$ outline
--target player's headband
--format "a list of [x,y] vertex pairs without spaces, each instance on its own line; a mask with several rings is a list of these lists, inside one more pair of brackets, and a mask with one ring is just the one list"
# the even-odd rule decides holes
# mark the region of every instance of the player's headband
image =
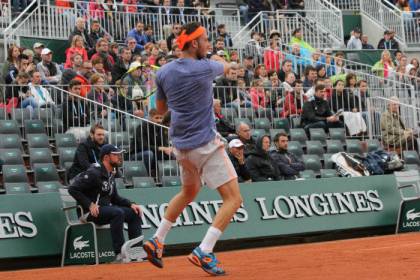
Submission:
[[190,42],[196,39],[206,32],[206,30],[204,27],[200,26],[192,33],[188,35],[187,35],[185,30],[183,31],[179,37],[178,37],[176,42],[182,51],[186,43]]

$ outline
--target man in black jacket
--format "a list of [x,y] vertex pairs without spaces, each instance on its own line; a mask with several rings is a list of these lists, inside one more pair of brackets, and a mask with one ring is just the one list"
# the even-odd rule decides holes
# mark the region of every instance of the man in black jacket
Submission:
[[384,36],[378,43],[377,49],[397,50],[399,50],[399,45],[397,41],[393,38],[395,33],[395,32],[390,30],[386,30],[384,33]]
[[110,224],[113,247],[116,257],[115,262],[122,262],[121,249],[124,243],[123,226],[125,221],[128,225],[128,235],[130,240],[141,236],[141,210],[140,206],[129,200],[118,195],[115,179],[116,169],[122,164],[122,158],[121,154],[125,152],[110,144],[105,144],[100,151],[100,163],[92,166],[84,172],[77,176],[69,187],[69,194],[76,199],[78,203],[83,209],[83,213],[87,213],[82,218],[99,225]]
[[72,79],[69,84],[68,89],[71,94],[63,104],[63,109],[62,113],[63,119],[63,128],[65,132],[72,127],[86,127],[89,123],[89,117],[90,115],[89,110],[89,106],[79,98],[81,91],[81,84],[80,80]]
[[213,102],[213,106],[216,124],[216,128],[219,133],[225,138],[235,134],[235,129],[233,124],[222,114],[221,107],[221,101],[218,99],[214,99]]
[[68,177],[71,180],[77,175],[82,172],[86,171],[92,164],[100,162],[100,148],[104,145],[105,141],[105,129],[100,124],[96,124],[91,127],[90,132],[90,136],[83,142],[78,145],[75,155],[74,159],[73,164],[69,170]]
[[305,169],[304,163],[295,156],[287,151],[288,145],[288,137],[286,133],[282,132],[276,134],[274,138],[274,143],[277,149],[269,152],[270,156],[277,165],[279,169],[285,180],[293,180],[299,177],[299,172]]
[[121,49],[119,58],[115,64],[113,66],[111,72],[112,77],[112,81],[111,84],[115,84],[115,82],[121,79],[127,72],[132,61],[132,55],[131,50],[127,47],[125,47]]
[[74,29],[71,33],[69,37],[69,45],[71,45],[73,37],[76,35],[82,36],[84,43],[84,44],[87,49],[92,48],[94,48],[94,44],[93,46],[89,45],[91,44],[89,37],[88,31],[86,29],[85,23],[85,19],[84,19],[80,17],[76,19],[76,24]]
[[237,86],[237,71],[238,67],[235,65],[231,65],[224,75],[220,77],[216,80],[216,87],[214,87],[215,94],[215,98],[221,100],[222,106],[225,107],[237,107],[243,103],[239,98]]
[[251,129],[247,123],[242,122],[240,123],[239,123],[236,130],[236,135],[237,133],[238,137],[244,145],[244,152],[246,158],[254,149],[255,151],[256,144],[254,140],[251,136],[252,136],[252,132]]
[[302,123],[307,134],[309,135],[309,128],[321,128],[326,129],[332,128],[343,127],[343,123],[339,120],[338,116],[334,115],[331,111],[330,107],[327,101],[324,100],[325,89],[325,85],[319,84],[321,85],[316,85],[315,90],[314,99],[310,101],[305,102],[303,106],[302,113]]
[[244,148],[244,144],[238,139],[234,139],[229,142],[228,148],[229,147],[228,155],[233,165],[238,176],[238,182],[251,182],[251,176],[249,172],[245,163]]

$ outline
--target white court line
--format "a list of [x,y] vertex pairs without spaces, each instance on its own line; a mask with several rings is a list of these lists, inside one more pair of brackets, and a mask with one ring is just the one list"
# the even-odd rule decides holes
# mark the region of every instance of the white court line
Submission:
[[417,243],[400,244],[393,246],[389,246],[379,247],[364,249],[360,249],[360,251],[365,251],[376,250],[387,249],[399,247],[406,247],[414,245],[420,245],[420,242],[415,242]]

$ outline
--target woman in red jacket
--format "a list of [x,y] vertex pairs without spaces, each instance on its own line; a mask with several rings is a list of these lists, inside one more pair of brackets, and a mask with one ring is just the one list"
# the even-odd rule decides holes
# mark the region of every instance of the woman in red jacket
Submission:
[[280,66],[285,57],[281,50],[279,46],[280,34],[276,31],[272,31],[270,35],[270,46],[264,50],[264,64],[266,67],[267,71],[275,70],[277,73],[280,69]]
[[64,67],[65,68],[71,68],[73,67],[71,58],[77,53],[81,55],[83,59],[83,61],[87,61],[88,59],[88,55],[84,45],[84,41],[82,36],[78,35],[74,35],[72,40],[71,47],[66,50],[66,61]]
[[293,115],[299,115],[302,113],[303,93],[303,84],[301,80],[296,80],[294,84],[294,90],[292,91],[288,91],[285,97],[284,103],[283,106],[283,110],[280,115],[280,117],[285,118],[286,118]]

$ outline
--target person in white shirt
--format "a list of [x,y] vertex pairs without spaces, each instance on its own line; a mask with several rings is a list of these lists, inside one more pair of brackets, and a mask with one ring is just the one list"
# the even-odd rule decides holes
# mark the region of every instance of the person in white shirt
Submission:
[[347,44],[347,49],[350,49],[361,50],[363,46],[362,47],[362,42],[360,38],[361,34],[361,33],[360,29],[356,28],[351,32],[351,36]]
[[34,72],[32,75],[31,83],[29,85],[30,90],[33,97],[38,107],[42,108],[43,107],[47,107],[50,105],[54,105],[55,103],[51,97],[51,96],[48,90],[41,85],[42,77],[40,72]]

